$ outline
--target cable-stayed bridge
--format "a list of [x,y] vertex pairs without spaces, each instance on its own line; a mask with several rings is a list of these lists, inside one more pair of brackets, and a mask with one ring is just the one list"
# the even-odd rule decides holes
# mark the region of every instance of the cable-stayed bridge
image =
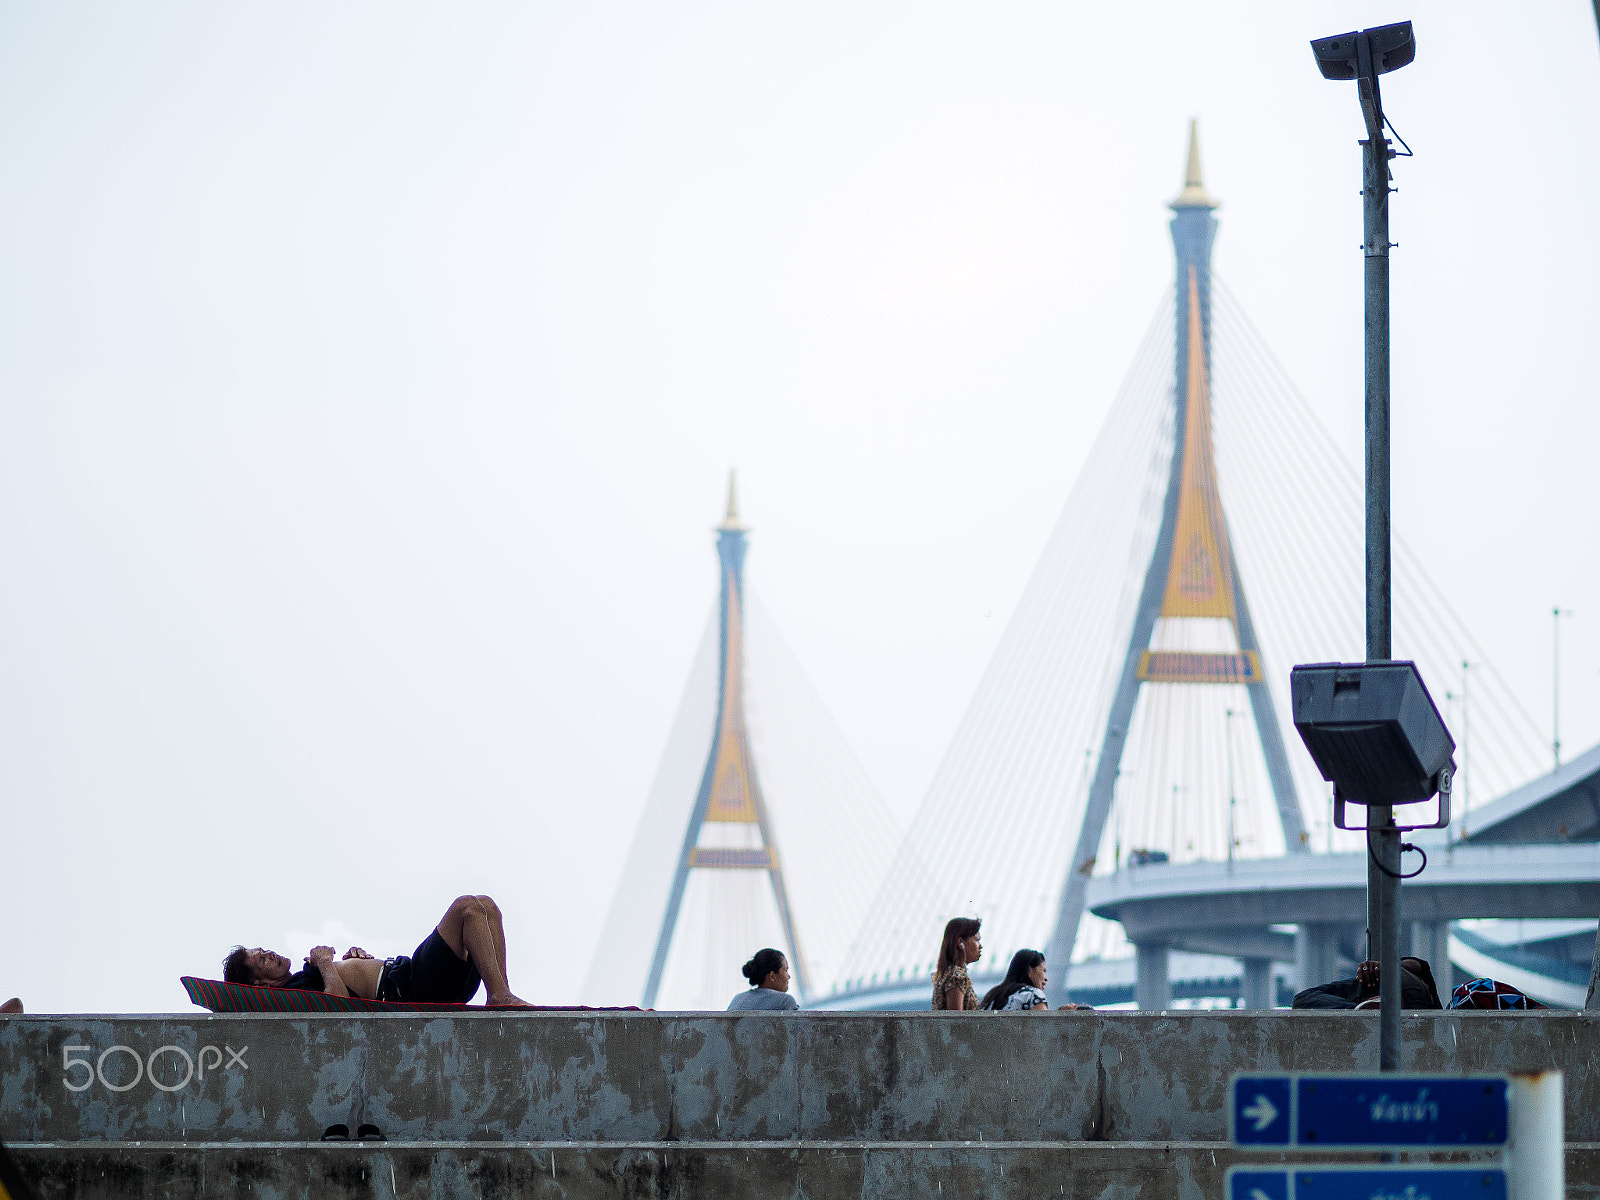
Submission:
[[[1361,838],[1332,829],[1329,792],[1292,731],[1286,684],[1293,663],[1362,659],[1362,484],[1209,264],[1216,226],[1192,134],[1185,187],[1172,205],[1177,274],[901,849],[858,934],[832,1005],[925,1005],[939,930],[950,915],[983,916],[988,975],[999,974],[1017,947],[1049,949],[1053,986],[1096,1001],[1132,999],[1136,961],[1121,927],[1084,911],[1092,893],[1131,868],[1149,880],[1178,865],[1353,853]],[[1456,832],[1472,830],[1476,807],[1538,774],[1546,750],[1541,735],[1400,538],[1395,546],[1395,646],[1419,666],[1440,700],[1447,691],[1465,697],[1449,717],[1461,745]],[[1261,920],[1262,941],[1204,947],[1196,937],[1146,941],[1145,1000],[1237,995],[1252,972],[1259,1002],[1294,936]],[[1336,938],[1305,970],[1332,969],[1351,943],[1344,926]]]
[[[739,984],[738,963],[763,944],[787,949],[807,1005],[925,1008],[940,930],[951,915],[982,915],[987,956],[974,979],[997,977],[1018,947],[1048,949],[1053,988],[1096,1003],[1273,1002],[1290,986],[1329,978],[1363,955],[1355,898],[1365,882],[1362,837],[1332,828],[1330,793],[1292,731],[1286,683],[1292,663],[1362,659],[1362,484],[1210,266],[1217,226],[1193,131],[1183,191],[1172,203],[1176,274],[912,826],[900,840],[876,794],[743,582],[744,531],[732,500],[719,536],[721,590],[585,989],[586,1001],[720,1009]],[[1396,653],[1416,661],[1458,740],[1457,813],[1449,838],[1432,846],[1434,874],[1407,886],[1417,953],[1525,984],[1533,996],[1564,1003],[1580,942],[1593,940],[1600,861],[1600,751],[1543,778],[1547,744],[1400,537],[1393,556]]]

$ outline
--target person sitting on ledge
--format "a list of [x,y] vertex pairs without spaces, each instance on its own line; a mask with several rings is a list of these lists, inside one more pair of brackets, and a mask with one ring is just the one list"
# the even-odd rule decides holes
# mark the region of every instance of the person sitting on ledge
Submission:
[[[1292,1007],[1303,1009],[1350,1009],[1378,1007],[1380,969],[1378,962],[1369,960],[1358,965],[1356,976],[1352,979],[1338,980],[1301,991],[1293,997]],[[1443,1008],[1429,965],[1424,959],[1408,956],[1401,958],[1401,1008],[1428,1010]]]
[[507,982],[505,942],[500,909],[489,896],[462,896],[454,900],[438,924],[411,955],[378,960],[359,947],[351,947],[337,963],[331,946],[316,946],[307,954],[302,971],[290,973],[290,960],[270,949],[235,946],[223,961],[223,979],[230,983],[320,991],[330,995],[393,1002],[468,1003],[482,982],[486,988],[488,1005],[496,1007],[527,1006],[511,991]]
[[728,1006],[727,1011],[791,1011],[799,1008],[797,1000],[788,993],[790,978],[789,963],[781,952],[771,947],[759,951],[742,967],[742,973],[752,985],[749,989],[736,995]]
[[[981,1010],[1048,1014],[1050,1010],[1044,989],[1048,979],[1045,955],[1037,950],[1021,949],[1014,954],[1004,980],[987,991],[977,1007]],[[1060,1010],[1091,1010],[1091,1006],[1068,1003],[1060,1006]]]
[[947,921],[933,976],[933,992],[931,1010],[936,1011],[972,1011],[978,1008],[978,999],[966,968],[967,964],[977,962],[981,956],[981,918],[958,918]]

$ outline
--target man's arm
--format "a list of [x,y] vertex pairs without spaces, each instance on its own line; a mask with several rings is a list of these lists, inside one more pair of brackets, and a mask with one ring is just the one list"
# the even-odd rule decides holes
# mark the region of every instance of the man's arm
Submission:
[[323,978],[325,994],[342,997],[349,997],[350,993],[346,987],[333,956],[334,952],[332,946],[317,946],[312,949],[307,960],[317,967]]

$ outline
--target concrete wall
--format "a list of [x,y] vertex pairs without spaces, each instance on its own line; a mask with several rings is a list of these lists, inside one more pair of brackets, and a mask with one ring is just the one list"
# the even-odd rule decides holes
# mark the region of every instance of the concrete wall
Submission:
[[[0,1020],[0,1134],[39,1177],[67,1179],[81,1195],[90,1178],[121,1178],[124,1195],[185,1194],[180,1179],[233,1179],[237,1195],[364,1195],[387,1170],[414,1179],[411,1192],[384,1187],[372,1195],[492,1194],[421,1183],[436,1162],[442,1180],[484,1169],[518,1195],[517,1177],[567,1153],[591,1188],[554,1195],[676,1195],[694,1173],[749,1172],[789,1195],[806,1176],[805,1196],[898,1194],[866,1187],[865,1179],[918,1178],[920,1154],[947,1172],[976,1171],[1006,1195],[1004,1170],[1039,1181],[1101,1161],[1131,1182],[1145,1168],[1154,1173],[1127,1195],[1194,1195],[1234,1157],[1226,1148],[1225,1088],[1234,1071],[1372,1069],[1377,1059],[1377,1014],[1279,1012],[1055,1014],[1046,1017],[943,1014],[546,1014],[330,1016],[21,1017]],[[1600,1177],[1600,1021],[1581,1013],[1407,1015],[1404,1056],[1407,1069],[1452,1072],[1558,1067],[1566,1072],[1566,1117],[1575,1195]],[[329,1124],[375,1123],[390,1138],[386,1147],[313,1145]]]

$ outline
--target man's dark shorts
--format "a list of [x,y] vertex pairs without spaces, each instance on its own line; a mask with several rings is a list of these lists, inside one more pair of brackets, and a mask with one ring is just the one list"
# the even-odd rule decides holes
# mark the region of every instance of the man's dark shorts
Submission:
[[482,981],[478,969],[468,960],[458,958],[435,928],[409,958],[400,956],[386,960],[378,985],[378,999],[391,1002],[442,1003],[467,1003],[474,997]]

